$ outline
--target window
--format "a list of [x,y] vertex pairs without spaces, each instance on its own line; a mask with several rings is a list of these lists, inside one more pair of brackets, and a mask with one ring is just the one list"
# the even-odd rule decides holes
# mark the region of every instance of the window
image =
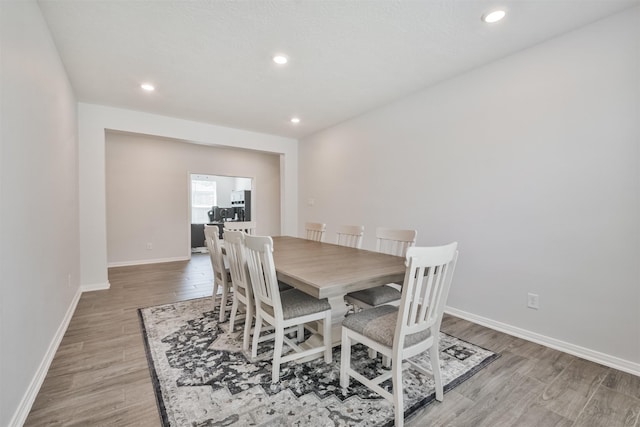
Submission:
[[205,224],[209,222],[208,211],[212,209],[212,207],[217,205],[217,197],[215,176],[207,175],[199,175],[191,174],[191,224]]

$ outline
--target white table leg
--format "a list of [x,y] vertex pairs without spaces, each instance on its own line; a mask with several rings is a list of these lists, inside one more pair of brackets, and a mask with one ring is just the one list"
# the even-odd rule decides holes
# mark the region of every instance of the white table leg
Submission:
[[[344,300],[344,296],[338,296],[327,299],[331,306],[332,310],[331,336],[334,347],[341,344],[342,323],[348,310],[348,307]],[[317,321],[312,327],[316,332],[311,335],[307,340],[300,344],[300,348],[307,349],[317,347],[323,345],[323,338],[324,326],[322,321]],[[299,360],[300,362],[304,362],[322,357],[322,352]]]
[[331,329],[333,346],[341,345],[342,323],[348,311],[348,307],[344,300],[344,296],[338,296],[327,299],[332,307],[332,331]]

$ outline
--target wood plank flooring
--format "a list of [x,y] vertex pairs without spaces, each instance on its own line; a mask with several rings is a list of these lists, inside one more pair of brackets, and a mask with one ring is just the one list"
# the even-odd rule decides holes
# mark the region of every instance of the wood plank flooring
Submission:
[[[83,294],[26,422],[25,426],[159,426],[160,422],[146,360],[137,308],[212,295],[212,273],[208,255],[195,254],[191,261],[115,268],[109,270],[110,289]],[[431,404],[410,420],[407,426],[504,426],[567,427],[571,426],[640,427],[640,378],[584,360],[450,316],[445,316],[442,328],[445,332],[502,354],[500,358],[467,381],[445,395],[444,402]]]

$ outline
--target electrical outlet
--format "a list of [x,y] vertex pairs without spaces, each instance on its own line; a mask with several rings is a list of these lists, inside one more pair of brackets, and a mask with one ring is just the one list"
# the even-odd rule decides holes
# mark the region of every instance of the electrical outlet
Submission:
[[528,293],[527,296],[527,307],[533,309],[539,309],[539,296],[538,294]]
[[146,247],[148,251],[149,250],[152,250],[153,248],[153,244],[151,243],[147,243]]

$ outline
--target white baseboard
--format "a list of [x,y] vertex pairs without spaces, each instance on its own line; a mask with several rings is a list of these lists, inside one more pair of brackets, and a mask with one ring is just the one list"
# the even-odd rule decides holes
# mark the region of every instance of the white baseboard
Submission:
[[21,427],[25,422],[42,385],[59,346],[63,338],[80,298],[83,290],[79,288],[74,296],[72,301],[47,350],[27,390],[20,403],[9,424],[10,427]]
[[183,256],[181,257],[176,257],[155,259],[141,260],[132,261],[116,262],[112,262],[108,263],[108,268],[115,267],[132,266],[150,264],[162,263],[180,261],[186,261],[190,260],[190,256]]
[[81,286],[81,290],[82,292],[86,292],[102,290],[106,290],[110,288],[110,282],[106,281],[108,282],[103,283],[99,283],[84,285]]
[[487,318],[470,313],[447,306],[445,310],[446,313],[492,329],[548,347],[591,361],[622,371],[635,375],[640,376],[640,364],[566,342],[533,332]]

